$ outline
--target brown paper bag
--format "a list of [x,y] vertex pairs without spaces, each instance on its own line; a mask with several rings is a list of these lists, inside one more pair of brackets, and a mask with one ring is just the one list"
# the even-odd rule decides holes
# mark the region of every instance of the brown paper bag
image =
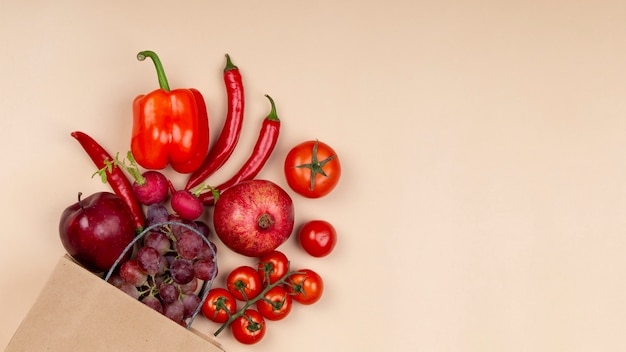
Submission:
[[204,335],[192,328],[186,329],[159,313],[149,308],[80,266],[67,256],[63,256],[60,260],[40,295],[12,338],[5,352],[22,351],[88,351],[92,352],[103,351],[166,351],[205,352],[224,351],[220,344],[215,338]]

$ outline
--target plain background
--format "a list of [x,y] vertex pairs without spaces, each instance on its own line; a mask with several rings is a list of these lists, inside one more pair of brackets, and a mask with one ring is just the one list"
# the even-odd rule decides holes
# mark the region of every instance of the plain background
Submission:
[[[153,65],[135,60],[136,52],[150,49],[160,54],[172,87],[197,87],[208,102],[213,139],[221,127],[226,107],[221,73],[226,52],[241,69],[246,86],[247,110],[240,145],[229,163],[214,178],[216,183],[227,178],[247,156],[269,106],[262,94],[270,94],[276,101],[283,128],[277,149],[260,176],[286,186],[280,166],[288,149],[301,141],[318,138],[332,145],[340,155],[345,172],[337,189],[325,199],[309,200],[293,194],[299,224],[316,217],[331,221],[340,233],[337,248],[328,258],[309,258],[292,240],[281,248],[296,266],[315,269],[326,279],[325,297],[313,307],[296,307],[287,321],[270,323],[264,341],[252,347],[241,346],[226,332],[219,336],[227,351],[321,351],[362,350],[424,351],[626,351],[626,100],[626,2],[615,0],[445,1],[160,1],[0,0],[0,146],[3,251],[0,257],[0,346],[6,345],[64,250],[58,238],[58,217],[80,191],[86,194],[109,189],[91,175],[95,169],[69,133],[77,129],[91,134],[111,151],[125,152],[129,146],[132,98],[157,88]],[[220,272],[252,261],[220,248]],[[198,328],[210,334],[217,326],[198,318]],[[178,186],[184,179],[170,174]]]

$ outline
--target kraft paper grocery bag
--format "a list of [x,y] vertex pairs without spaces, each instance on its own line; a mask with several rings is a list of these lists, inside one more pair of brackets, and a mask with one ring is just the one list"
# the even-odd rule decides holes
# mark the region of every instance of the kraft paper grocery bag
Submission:
[[146,351],[225,352],[216,338],[207,336],[193,329],[186,329],[136,300],[74,262],[70,257],[64,256],[60,260],[37,300],[13,336],[5,352],[24,351],[57,351],[61,352],[76,351],[104,352],[117,351]]

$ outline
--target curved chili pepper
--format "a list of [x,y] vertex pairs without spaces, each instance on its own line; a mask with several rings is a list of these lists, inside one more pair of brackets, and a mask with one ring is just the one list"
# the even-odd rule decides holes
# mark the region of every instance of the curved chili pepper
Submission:
[[107,162],[113,162],[114,160],[108,152],[90,136],[85,133],[79,131],[71,132],[71,136],[77,140],[92,160],[98,169],[104,169],[106,173],[106,179],[113,190],[127,205],[131,214],[137,231],[141,231],[145,223],[145,218],[141,207],[135,198],[133,193],[131,184],[121,168],[115,167],[108,167]]
[[240,72],[237,66],[233,65],[229,55],[226,53],[226,64],[223,75],[226,89],[228,104],[227,113],[223,128],[216,142],[211,148],[203,163],[196,171],[191,174],[185,187],[188,190],[198,185],[204,181],[224,164],[233,152],[238,141],[243,122],[244,112],[244,89]]
[[[271,104],[271,110],[269,114],[263,121],[257,141],[249,158],[235,175],[225,182],[213,189],[216,191],[221,192],[234,185],[240,182],[252,179],[259,173],[269,158],[276,144],[278,138],[280,127],[280,121],[277,115],[273,99],[269,95],[265,95],[269,100]],[[205,205],[212,205],[216,202],[215,191],[200,193],[199,198]]]

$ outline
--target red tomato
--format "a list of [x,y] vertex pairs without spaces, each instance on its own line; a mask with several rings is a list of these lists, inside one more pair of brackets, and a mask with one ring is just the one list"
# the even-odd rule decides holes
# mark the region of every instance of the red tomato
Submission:
[[292,297],[287,293],[286,289],[280,286],[275,286],[266,293],[263,298],[257,301],[257,308],[259,313],[266,319],[274,321],[280,320],[286,317],[290,313],[292,306]]
[[287,292],[292,295],[292,299],[302,304],[309,305],[318,301],[323,294],[324,286],[322,278],[315,272],[309,269],[304,269],[296,271],[299,273],[291,275],[288,281]]
[[284,167],[284,171],[288,185],[296,192],[301,195],[310,198],[318,198],[326,195],[334,189],[340,179],[341,173],[341,167],[338,156],[330,146],[317,140],[312,140],[298,144],[289,151],[286,157]]
[[310,255],[316,257],[323,257],[329,254],[334,249],[337,239],[336,229],[329,222],[322,220],[313,220],[304,224],[299,231],[299,241],[302,248]]
[[240,316],[231,323],[231,330],[236,340],[245,344],[253,344],[261,340],[265,333],[266,327],[265,321],[260,313],[252,309],[246,309],[243,316]]
[[227,277],[226,283],[228,291],[237,299],[243,301],[249,300],[255,298],[263,289],[261,278],[256,270],[249,266],[241,266],[232,270]]
[[229,312],[232,316],[236,311],[236,301],[232,294],[223,288],[212,288],[209,292],[205,301],[202,306],[201,311],[206,318],[217,323],[223,323],[227,321],[229,317]]
[[267,278],[269,278],[269,285],[281,279],[287,273],[289,265],[288,259],[284,253],[275,250],[259,258],[259,262],[257,266],[258,271],[265,285],[268,285]]

